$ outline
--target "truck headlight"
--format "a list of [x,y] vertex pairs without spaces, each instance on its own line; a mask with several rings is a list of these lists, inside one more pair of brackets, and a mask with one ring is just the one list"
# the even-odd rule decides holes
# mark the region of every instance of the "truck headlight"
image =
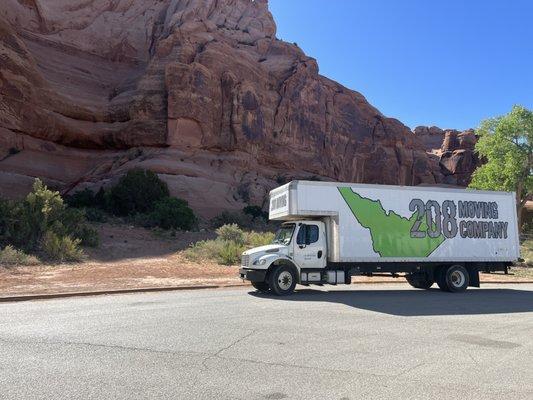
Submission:
[[257,259],[259,260],[255,260],[253,264],[256,265],[264,265],[266,263],[266,259]]

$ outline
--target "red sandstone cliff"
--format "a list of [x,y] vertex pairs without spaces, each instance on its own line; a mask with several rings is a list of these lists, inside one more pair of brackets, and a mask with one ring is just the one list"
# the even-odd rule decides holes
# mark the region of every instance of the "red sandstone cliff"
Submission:
[[138,166],[154,170],[169,184],[172,193],[186,199],[204,216],[211,216],[223,209],[241,208],[247,203],[262,204],[268,191],[282,180],[315,176],[343,181],[411,185],[447,182],[464,184],[468,177],[452,178],[456,174],[468,174],[468,167],[459,162],[458,145],[433,156],[426,142],[397,120],[385,117],[359,94],[319,75],[317,63],[296,46],[276,39],[276,25],[264,0],[4,0],[0,3],[0,196],[20,196],[28,190],[34,177],[43,177],[48,184],[66,191],[109,184],[128,169]]

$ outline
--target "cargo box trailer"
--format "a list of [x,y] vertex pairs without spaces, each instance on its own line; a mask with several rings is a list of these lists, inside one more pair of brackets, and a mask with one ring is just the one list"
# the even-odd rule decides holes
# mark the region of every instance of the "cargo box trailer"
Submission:
[[479,272],[505,271],[519,258],[519,242],[514,193],[431,187],[411,187],[330,182],[293,181],[270,192],[269,219],[282,222],[272,244],[243,252],[239,277],[250,281],[257,290],[283,295],[293,292],[295,285],[350,284],[352,276],[361,275],[374,276],[379,275],[404,276],[414,288],[428,289],[435,283],[446,292],[462,292],[469,286],[479,287]]

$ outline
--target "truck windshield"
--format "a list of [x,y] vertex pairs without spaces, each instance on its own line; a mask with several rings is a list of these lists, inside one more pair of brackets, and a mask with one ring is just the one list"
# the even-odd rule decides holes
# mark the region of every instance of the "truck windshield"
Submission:
[[290,244],[293,234],[295,228],[295,224],[285,224],[281,226],[281,227],[276,233],[275,237],[273,241],[273,244],[279,244],[286,245]]

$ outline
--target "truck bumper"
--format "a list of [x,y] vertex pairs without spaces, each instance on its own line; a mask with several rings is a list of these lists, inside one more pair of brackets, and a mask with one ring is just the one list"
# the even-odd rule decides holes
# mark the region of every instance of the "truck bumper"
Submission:
[[240,278],[244,280],[248,280],[252,282],[264,282],[266,278],[266,275],[267,271],[265,270],[257,270],[241,268],[240,267],[239,272]]

